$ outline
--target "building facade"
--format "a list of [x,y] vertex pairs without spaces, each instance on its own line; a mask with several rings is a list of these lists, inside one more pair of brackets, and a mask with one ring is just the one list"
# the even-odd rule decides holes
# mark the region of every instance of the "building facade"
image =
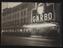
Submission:
[[[37,22],[33,22],[33,18],[34,12],[32,11],[35,11],[36,14],[34,15],[38,14],[36,12],[37,12],[37,8],[39,3],[35,3],[29,2],[30,3],[25,2],[21,4],[12,8],[8,8],[4,9],[1,17],[1,23],[2,31],[3,29],[6,33],[8,31],[13,32],[18,31],[18,33],[20,29],[24,27],[22,26],[24,25],[30,24],[37,23]],[[53,4],[50,4],[46,5],[46,3],[42,3],[44,4],[43,8],[44,6],[44,12],[47,12],[50,11],[48,10],[53,11],[53,7],[52,10],[51,8],[47,9],[47,7],[52,5],[53,6]],[[39,22],[41,21],[37,21]],[[40,4],[40,6],[41,6],[41,5]]]

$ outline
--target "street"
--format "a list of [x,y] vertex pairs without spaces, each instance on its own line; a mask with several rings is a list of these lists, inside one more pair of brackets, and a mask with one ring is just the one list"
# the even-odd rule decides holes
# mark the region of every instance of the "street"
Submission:
[[6,35],[1,35],[1,45],[14,45],[27,46],[47,46],[51,47],[49,46],[56,47],[58,46],[57,43],[58,45],[57,40],[53,39],[49,39],[45,37],[47,36],[44,36],[32,35],[30,37],[18,36],[14,36],[10,35],[12,36]]

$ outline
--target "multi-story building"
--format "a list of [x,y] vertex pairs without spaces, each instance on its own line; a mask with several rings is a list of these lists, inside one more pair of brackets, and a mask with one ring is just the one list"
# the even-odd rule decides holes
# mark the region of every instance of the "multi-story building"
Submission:
[[[5,30],[5,31],[7,30],[7,31],[10,30],[11,31],[13,30],[15,32],[15,30],[17,31],[17,30],[20,30],[21,28],[23,28],[23,25],[32,24],[32,23],[35,23],[33,22],[33,15],[35,10],[35,13],[37,12],[37,8],[39,3],[32,3],[32,2],[29,2],[27,3],[27,2],[22,3],[22,4],[19,5],[12,8],[7,8],[3,10],[2,16],[1,16],[2,18],[1,18],[1,26],[2,26],[2,30]],[[49,10],[49,9],[46,9],[46,6],[45,3],[43,3],[44,5],[43,7],[45,7],[44,9],[44,12],[46,12],[46,10]],[[40,6],[42,6],[41,4]],[[52,12],[53,10],[51,10]],[[52,4],[53,5],[53,4]],[[50,5],[49,5],[50,6]],[[51,8],[50,9],[51,9]],[[36,15],[36,14],[35,15]],[[36,22],[35,22],[36,23]]]

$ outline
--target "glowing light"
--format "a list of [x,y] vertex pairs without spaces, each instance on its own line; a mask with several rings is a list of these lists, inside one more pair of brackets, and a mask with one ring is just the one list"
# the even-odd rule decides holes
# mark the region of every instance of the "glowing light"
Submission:
[[19,30],[22,32],[22,29]]
[[[38,14],[42,14],[44,11],[43,3],[40,3],[38,6],[37,10]],[[42,5],[41,6],[41,4],[42,4]]]
[[39,28],[50,27],[56,26],[56,24],[48,23],[45,23],[41,24],[35,24],[25,25],[22,27],[33,28]]

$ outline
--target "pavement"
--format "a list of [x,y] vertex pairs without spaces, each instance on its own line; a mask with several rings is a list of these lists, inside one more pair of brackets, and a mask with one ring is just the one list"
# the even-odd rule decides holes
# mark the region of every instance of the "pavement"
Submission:
[[43,36],[32,35],[29,37],[25,37],[17,36],[13,36],[3,35],[5,36],[1,36],[1,45],[14,45],[27,46],[47,46],[51,47],[49,46],[55,47],[59,46],[57,45],[57,41],[53,39],[54,40],[50,39],[47,39],[47,38]]

